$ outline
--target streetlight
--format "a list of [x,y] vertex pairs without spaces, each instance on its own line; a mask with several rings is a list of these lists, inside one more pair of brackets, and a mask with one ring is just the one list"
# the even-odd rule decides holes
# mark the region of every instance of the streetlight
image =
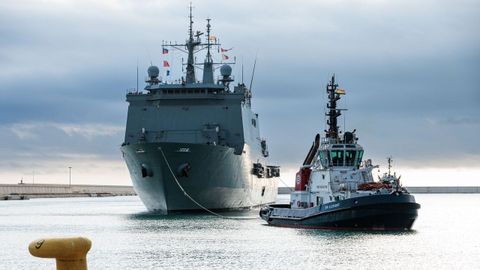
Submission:
[[72,167],[71,166],[67,167],[69,168],[69,186],[71,186],[71,171]]

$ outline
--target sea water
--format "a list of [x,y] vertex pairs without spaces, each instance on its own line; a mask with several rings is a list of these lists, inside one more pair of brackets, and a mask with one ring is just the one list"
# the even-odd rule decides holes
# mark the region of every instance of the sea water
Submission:
[[[147,213],[138,197],[82,198],[35,199],[25,201],[0,201],[0,269],[55,269],[54,259],[32,258],[27,249],[29,243],[35,239],[52,236],[85,236],[91,239],[93,244],[88,256],[89,269],[480,269],[480,194],[416,194],[416,199],[421,205],[418,218],[413,227],[413,231],[403,232],[360,232],[315,230],[271,227],[258,217],[258,210],[236,213],[222,213],[228,215],[246,217],[251,219],[223,219],[207,214],[180,214],[165,216]],[[288,196],[280,195],[279,200],[288,200]]]

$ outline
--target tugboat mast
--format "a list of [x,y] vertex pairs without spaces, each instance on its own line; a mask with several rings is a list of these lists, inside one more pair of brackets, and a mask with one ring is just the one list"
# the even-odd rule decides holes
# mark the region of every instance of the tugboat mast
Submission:
[[388,157],[387,159],[388,163],[388,176],[391,176],[391,169],[392,165],[391,167],[392,157]]
[[335,140],[339,139],[339,133],[337,123],[337,117],[341,116],[341,111],[337,109],[337,102],[340,98],[340,94],[336,91],[338,86],[335,82],[335,75],[333,75],[329,83],[326,88],[328,96],[329,102],[327,103],[327,107],[330,111],[325,115],[330,117],[328,121],[327,119],[327,123],[329,127],[328,132],[326,129],[326,138],[336,139]]

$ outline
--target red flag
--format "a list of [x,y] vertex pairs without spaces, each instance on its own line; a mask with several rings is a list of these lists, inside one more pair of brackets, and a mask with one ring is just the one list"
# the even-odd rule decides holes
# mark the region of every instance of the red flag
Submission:
[[229,58],[230,57],[224,54],[222,54],[222,59],[224,60],[228,60]]
[[221,52],[227,52],[233,49],[234,48],[227,49],[221,48]]
[[169,62],[164,60],[163,63],[163,67],[170,67],[170,66]]

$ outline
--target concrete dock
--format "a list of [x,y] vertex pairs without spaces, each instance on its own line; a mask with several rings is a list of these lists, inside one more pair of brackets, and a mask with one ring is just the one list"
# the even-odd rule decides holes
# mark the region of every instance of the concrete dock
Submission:
[[95,185],[71,185],[49,184],[0,184],[0,200],[20,199],[39,198],[77,197],[94,197],[117,196],[129,196],[136,195],[132,186]]

